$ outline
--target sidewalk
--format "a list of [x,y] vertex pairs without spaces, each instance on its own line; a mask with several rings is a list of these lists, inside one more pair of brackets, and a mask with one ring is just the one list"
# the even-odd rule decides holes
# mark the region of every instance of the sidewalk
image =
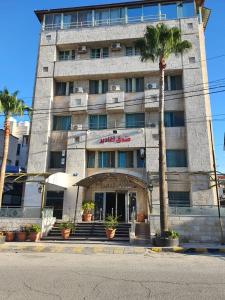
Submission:
[[217,244],[184,244],[179,247],[169,248],[162,248],[150,246],[145,246],[131,245],[128,243],[102,242],[88,242],[82,243],[74,241],[67,242],[69,241],[45,242],[41,241],[36,243],[28,242],[15,242],[0,244],[0,252],[22,252],[51,253],[62,253],[85,254],[142,254],[159,253],[163,252],[186,253],[225,253],[225,246]]

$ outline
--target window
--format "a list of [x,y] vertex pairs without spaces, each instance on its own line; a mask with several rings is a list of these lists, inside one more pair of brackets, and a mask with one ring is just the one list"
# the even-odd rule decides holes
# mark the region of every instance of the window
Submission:
[[71,128],[71,116],[53,116],[53,130],[70,130]]
[[164,17],[167,19],[176,19],[177,17],[177,4],[175,3],[171,3],[169,4],[161,4],[161,14],[166,16]]
[[118,151],[118,167],[121,168],[131,168],[135,167],[133,165],[133,151]]
[[55,95],[57,96],[61,96],[66,95],[66,82],[56,82],[56,86]]
[[66,156],[65,151],[51,151],[50,154],[50,168],[64,168],[66,163]]
[[110,24],[109,23],[109,9],[103,9],[101,10],[96,10],[95,13],[95,25],[99,26],[104,25]]
[[87,168],[95,168],[95,152],[93,151],[87,151]]
[[78,13],[78,26],[83,27],[88,27],[92,26],[92,11],[81,11],[79,12]]
[[190,194],[189,192],[185,192],[179,191],[173,192],[169,191],[168,194],[169,202],[169,206],[174,207],[190,207]]
[[128,23],[133,23],[140,22],[142,18],[142,8],[141,6],[139,7],[128,7],[127,11],[128,17]]
[[140,55],[140,49],[135,47],[126,47],[126,56]]
[[144,21],[149,20],[157,20],[159,17],[159,5],[157,4],[154,4],[150,5],[144,5],[143,8],[143,17]]
[[48,67],[43,67],[43,72],[48,72]]
[[145,157],[142,157],[140,151],[141,150],[137,150],[136,154],[137,156],[137,168],[144,168],[145,166]]
[[187,167],[187,161],[186,154],[186,150],[166,150],[167,167]]
[[74,82],[69,82],[69,95],[72,94],[73,94],[74,90]]
[[61,27],[61,14],[48,14],[50,15],[45,15],[45,29],[60,29]]
[[179,90],[183,89],[182,76],[180,75],[177,75],[173,76],[165,76],[165,90],[170,90],[168,91],[175,90]]
[[91,49],[90,57],[93,59],[100,58],[105,58],[109,57],[109,49],[107,47],[103,48]]
[[65,51],[59,51],[59,52],[58,56],[60,61],[65,60],[75,60],[75,50],[69,50]]
[[16,155],[20,155],[21,145],[22,144],[18,144],[17,146],[17,150]]
[[75,28],[77,25],[77,13],[67,13],[63,14],[63,28]]
[[107,115],[89,115],[89,128],[92,130],[106,129],[107,127]]
[[195,8],[194,1],[192,0],[190,1],[186,1],[180,4],[179,7],[180,13],[180,17],[189,18],[195,16]]
[[165,127],[180,127],[184,126],[184,112],[182,111],[170,111],[172,112],[167,111],[164,116],[166,117],[164,119]]
[[115,152],[107,151],[109,152],[99,152],[98,159],[98,164],[99,168],[114,168],[115,166]]
[[143,113],[134,113],[132,114],[126,114],[126,128],[140,128],[145,127],[145,114]]
[[23,146],[28,144],[29,140],[29,135],[23,135],[23,139],[22,144]]
[[19,166],[19,160],[16,160],[15,162],[15,166]]
[[89,93],[92,94],[103,94],[108,92],[108,80],[90,80],[89,83]]
[[126,91],[127,93],[132,92],[143,92],[144,90],[144,78],[130,78],[126,79]]
[[111,9],[110,10],[110,24],[119,24],[124,23],[125,19],[125,8],[113,8]]

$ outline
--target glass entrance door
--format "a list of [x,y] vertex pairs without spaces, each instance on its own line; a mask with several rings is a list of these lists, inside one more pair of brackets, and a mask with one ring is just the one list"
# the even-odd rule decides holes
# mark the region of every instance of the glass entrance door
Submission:
[[109,214],[110,215],[116,216],[116,193],[112,192],[108,193],[106,193],[106,199],[105,212],[105,216],[106,218]]
[[126,220],[126,194],[124,193],[119,193],[118,191],[117,196],[117,213],[118,221],[121,222],[125,222]]

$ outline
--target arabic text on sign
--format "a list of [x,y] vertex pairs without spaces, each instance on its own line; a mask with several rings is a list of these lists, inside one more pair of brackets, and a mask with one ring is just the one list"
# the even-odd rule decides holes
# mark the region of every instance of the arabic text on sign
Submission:
[[100,141],[101,144],[106,143],[117,143],[130,142],[131,140],[131,138],[129,137],[121,137],[111,136],[113,137],[101,138]]

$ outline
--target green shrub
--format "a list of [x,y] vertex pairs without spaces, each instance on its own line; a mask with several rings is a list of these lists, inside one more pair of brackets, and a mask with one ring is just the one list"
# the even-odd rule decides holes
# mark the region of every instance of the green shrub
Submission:
[[104,224],[106,229],[116,229],[116,228],[118,225],[118,217],[114,217],[113,215],[110,215],[106,217]]
[[74,223],[67,221],[69,222],[63,222],[59,224],[59,228],[62,230],[65,229],[69,229],[74,230],[75,228],[75,227]]
[[29,232],[40,233],[41,232],[41,228],[40,225],[36,224],[32,224],[29,229]]
[[94,211],[95,205],[93,201],[84,201],[82,204],[82,208],[84,211],[84,213],[92,213],[93,209]]

